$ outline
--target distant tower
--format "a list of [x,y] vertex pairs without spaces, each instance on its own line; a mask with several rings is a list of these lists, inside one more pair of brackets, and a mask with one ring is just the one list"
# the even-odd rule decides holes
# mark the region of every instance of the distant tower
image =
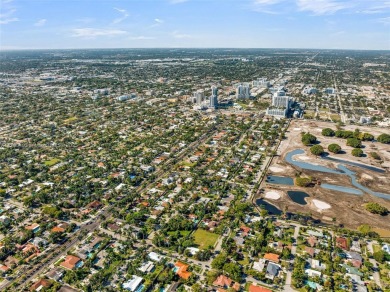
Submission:
[[238,85],[238,87],[236,89],[236,95],[237,99],[243,99],[250,98],[250,89],[249,84],[240,84],[242,85]]
[[212,86],[211,89],[212,93],[210,97],[210,102],[209,106],[212,108],[216,108],[218,105],[218,88],[216,86]]
[[200,105],[203,102],[204,98],[204,92],[201,90],[198,91],[194,93],[194,97],[196,101],[196,104]]

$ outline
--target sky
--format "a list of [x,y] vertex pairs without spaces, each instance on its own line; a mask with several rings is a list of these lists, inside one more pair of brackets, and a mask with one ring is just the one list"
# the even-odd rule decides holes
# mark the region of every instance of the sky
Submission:
[[0,50],[23,49],[125,48],[253,48],[288,48],[390,50],[390,0],[0,0]]

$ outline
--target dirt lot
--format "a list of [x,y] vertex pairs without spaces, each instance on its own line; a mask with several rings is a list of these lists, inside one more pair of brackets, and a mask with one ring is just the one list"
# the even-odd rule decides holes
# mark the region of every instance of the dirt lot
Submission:
[[[372,214],[365,210],[364,203],[375,201],[390,209],[390,200],[379,198],[366,193],[362,195],[354,195],[343,192],[328,190],[316,185],[306,188],[263,183],[262,187],[267,191],[278,190],[281,195],[279,200],[266,200],[283,210],[293,212],[310,213],[314,218],[318,218],[325,222],[334,220],[338,223],[353,228],[363,224],[369,224],[373,226],[390,229],[390,215],[384,217]],[[331,184],[354,188],[349,177],[345,175],[333,174],[301,169],[289,164],[284,160],[286,153],[296,149],[303,149],[306,153],[294,156],[294,160],[298,160],[321,165],[336,169],[339,163],[320,159],[311,154],[309,148],[303,145],[301,141],[301,132],[309,132],[317,137],[323,147],[327,150],[328,145],[334,143],[339,144],[344,152],[340,154],[331,154],[332,157],[367,164],[372,166],[381,167],[380,163],[369,156],[357,158],[351,155],[352,147],[346,146],[346,140],[334,137],[324,137],[321,133],[322,129],[328,127],[336,130],[335,124],[326,122],[300,121],[296,120],[291,123],[287,135],[287,139],[282,142],[278,150],[278,156],[274,158],[267,174],[279,176],[288,176],[293,178],[299,174],[303,176],[311,176],[323,183]],[[346,166],[356,173],[356,177],[360,183],[374,191],[390,194],[390,169],[383,168],[386,172],[380,173],[358,167]],[[384,163],[390,165],[390,146],[376,142],[363,142],[364,147],[362,150],[367,153],[375,151],[381,156]],[[311,196],[306,199],[307,205],[301,205],[294,202],[286,195],[288,190],[297,190],[305,192]],[[356,127],[362,132],[372,133],[375,137],[382,133],[388,133],[390,129],[352,126],[347,126],[342,129],[354,131]],[[318,208],[318,201],[312,201],[317,200],[329,204],[331,208],[322,210]]]

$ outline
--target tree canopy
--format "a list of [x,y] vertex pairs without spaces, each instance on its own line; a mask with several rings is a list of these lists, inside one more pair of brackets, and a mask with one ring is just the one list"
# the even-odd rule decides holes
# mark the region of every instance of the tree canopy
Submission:
[[325,136],[331,137],[335,135],[335,131],[330,128],[326,128],[322,130],[322,135]]
[[315,145],[310,148],[311,153],[317,156],[318,156],[324,153],[324,150],[322,146],[320,145]]
[[306,146],[311,145],[317,142],[317,138],[313,135],[309,133],[304,133],[302,136],[302,143]]
[[341,146],[337,144],[333,143],[334,144],[330,144],[328,147],[328,150],[331,152],[336,154],[340,152],[341,150]]
[[385,207],[377,203],[373,202],[368,202],[365,207],[367,211],[368,211],[374,214],[385,215],[387,215],[388,211],[389,210]]

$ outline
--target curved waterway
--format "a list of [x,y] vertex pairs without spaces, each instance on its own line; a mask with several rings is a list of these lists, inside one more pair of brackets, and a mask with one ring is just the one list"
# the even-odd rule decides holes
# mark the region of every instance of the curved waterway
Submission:
[[[286,154],[285,160],[289,163],[300,168],[310,170],[322,172],[335,174],[346,175],[350,177],[352,185],[366,193],[370,194],[374,196],[390,200],[390,194],[376,192],[360,184],[357,180],[354,172],[347,168],[344,164],[353,165],[365,169],[369,169],[378,172],[385,172],[382,169],[362,164],[339,159],[331,158],[326,158],[327,160],[331,160],[343,163],[338,165],[336,170],[326,167],[305,162],[294,160],[293,156],[306,153],[301,149],[296,149]],[[349,190],[342,186],[333,185],[329,185],[325,184],[325,188],[334,190],[342,192],[352,193],[353,188],[348,188]]]

